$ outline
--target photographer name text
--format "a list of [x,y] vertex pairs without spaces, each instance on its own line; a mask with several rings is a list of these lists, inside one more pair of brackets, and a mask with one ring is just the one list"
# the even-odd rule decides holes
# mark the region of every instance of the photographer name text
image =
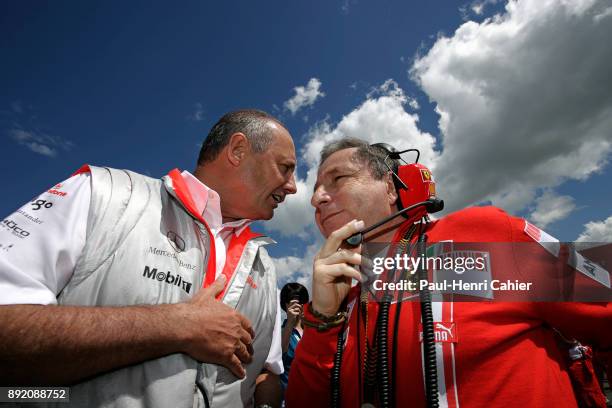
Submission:
[[395,282],[386,282],[380,279],[373,281],[372,286],[374,290],[405,291],[414,291],[427,289],[431,291],[450,292],[462,291],[466,292],[471,291],[527,291],[531,290],[532,282],[523,282],[516,280],[498,280],[494,279],[490,281],[486,280],[478,282],[467,282],[460,279],[454,280],[446,280],[438,282],[430,282],[427,280],[414,281],[410,280],[402,280]]

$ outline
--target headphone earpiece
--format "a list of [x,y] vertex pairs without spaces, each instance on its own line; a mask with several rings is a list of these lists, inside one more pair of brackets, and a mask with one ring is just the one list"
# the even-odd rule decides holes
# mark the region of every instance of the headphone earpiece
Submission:
[[[436,198],[436,192],[435,183],[431,171],[425,166],[419,163],[420,152],[416,149],[410,149],[398,152],[395,148],[385,143],[377,143],[370,146],[381,148],[388,154],[386,160],[391,158],[391,163],[386,163],[392,173],[393,182],[398,194],[397,207],[399,211],[416,203]],[[414,163],[398,164],[400,160],[403,161],[400,155],[410,151],[414,151],[418,154]],[[428,213],[426,207],[420,207],[409,213],[402,213],[405,218],[414,218],[415,215],[424,216]]]
[[[429,169],[425,166],[419,163],[414,163],[399,166],[397,172],[397,176],[407,188],[398,188],[398,210],[405,208],[418,202],[436,198],[436,193],[435,182]],[[424,216],[427,212],[426,207],[421,207],[415,211],[422,212]],[[414,218],[414,212],[409,216]]]

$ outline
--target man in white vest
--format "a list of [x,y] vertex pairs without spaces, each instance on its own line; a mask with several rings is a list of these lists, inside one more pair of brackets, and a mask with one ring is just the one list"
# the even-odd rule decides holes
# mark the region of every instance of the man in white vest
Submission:
[[278,374],[282,373],[279,318],[277,303],[276,272],[264,246],[272,241],[249,230],[250,221],[270,219],[287,194],[295,194],[295,149],[289,132],[278,120],[259,110],[242,110],[226,114],[212,128],[201,149],[195,173],[175,169],[159,180],[124,170],[86,166],[4,219],[0,225],[0,385],[70,385],[70,405],[88,407],[180,407],[276,405],[279,397]]

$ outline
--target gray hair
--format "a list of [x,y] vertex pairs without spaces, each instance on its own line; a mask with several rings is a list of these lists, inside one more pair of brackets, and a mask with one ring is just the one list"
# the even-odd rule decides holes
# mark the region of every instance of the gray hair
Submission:
[[258,153],[265,152],[268,148],[272,141],[272,130],[268,123],[272,121],[286,128],[279,120],[263,111],[252,109],[245,109],[227,113],[213,126],[203,143],[199,154],[198,161],[200,165],[215,160],[221,151],[229,142],[231,135],[240,132],[246,135],[253,152]]
[[388,153],[384,148],[377,146],[372,146],[362,139],[351,137],[346,137],[339,140],[328,143],[322,149],[320,157],[320,166],[333,154],[339,151],[351,148],[357,148],[351,159],[367,165],[373,178],[380,181],[389,171],[389,167],[394,170],[399,164],[397,160],[387,159]]

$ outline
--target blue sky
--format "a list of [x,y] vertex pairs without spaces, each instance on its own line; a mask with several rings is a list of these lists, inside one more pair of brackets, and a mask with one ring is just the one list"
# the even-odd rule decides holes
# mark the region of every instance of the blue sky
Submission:
[[[529,1],[422,2],[349,0],[293,1],[181,2],[181,7],[160,2],[3,2],[0,7],[2,61],[0,74],[0,144],[4,199],[0,204],[0,213],[7,214],[86,163],[129,169],[157,177],[176,167],[192,171],[202,139],[221,114],[240,107],[256,107],[280,116],[294,136],[298,150],[301,193],[290,199],[266,229],[279,243],[272,251],[284,279],[306,279],[310,261],[318,243],[308,204],[318,143],[347,134],[405,146],[419,146],[438,180],[439,191],[452,210],[479,203],[492,203],[534,221],[562,240],[610,240],[612,228],[609,156],[612,150],[611,57],[607,45],[612,35],[612,9],[607,1],[587,0],[549,2]],[[298,213],[305,222],[289,225]]]

